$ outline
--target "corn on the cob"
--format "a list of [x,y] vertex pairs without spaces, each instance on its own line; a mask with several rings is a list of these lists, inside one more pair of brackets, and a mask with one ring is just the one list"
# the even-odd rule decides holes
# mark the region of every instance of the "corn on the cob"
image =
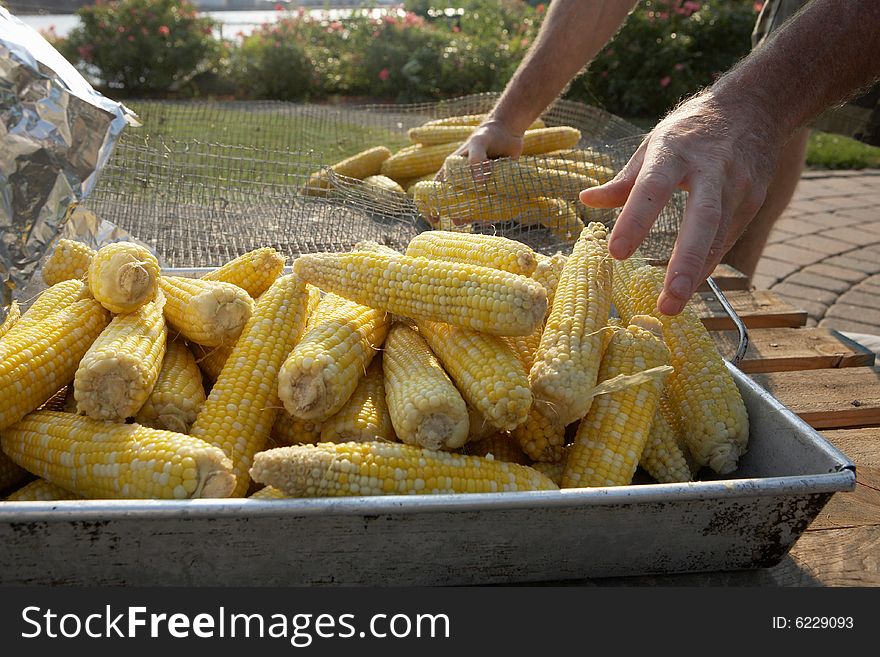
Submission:
[[[386,146],[378,146],[367,149],[333,164],[329,168],[338,175],[361,180],[369,176],[380,174],[382,163],[391,156],[391,152]],[[325,196],[330,186],[327,169],[322,170],[312,173],[306,185],[302,190],[305,195],[318,196]]]
[[466,402],[475,409],[494,427],[503,431],[510,431],[524,422],[528,414],[532,401],[527,374],[517,356],[508,344],[500,337],[452,326],[441,322],[417,321],[418,329],[453,381]]
[[[589,412],[579,425],[574,442],[566,459],[562,487],[618,486],[630,484],[644,449],[668,372],[659,370],[644,381],[633,382],[620,389],[600,395],[595,399]],[[669,350],[663,340],[659,321],[652,317],[640,315],[632,318],[632,324],[615,332],[603,357],[599,375],[599,381],[606,381],[618,376],[634,375],[668,365],[670,358]]]
[[321,424],[313,422],[294,418],[284,412],[279,412],[270,432],[265,449],[300,444],[313,444],[321,441]]
[[[561,487],[563,474],[565,466],[564,455],[562,460],[550,462],[551,461],[539,461],[533,463],[529,466],[540,472],[546,476],[558,486]],[[567,451],[568,447],[564,450]]]
[[372,362],[353,393],[343,407],[335,414],[321,425],[320,442],[344,442],[397,441],[385,397],[384,376],[381,365],[381,358],[377,357]]
[[[408,137],[414,144],[431,145],[453,142],[464,142],[487,116],[483,114],[475,114],[432,120],[422,125],[408,130]],[[527,129],[532,130],[546,127],[544,121],[539,118],[532,122]]]
[[11,336],[32,326],[51,316],[68,310],[76,301],[91,298],[88,286],[85,282],[77,280],[69,280],[55,284],[41,293],[14,324],[6,331],[6,339],[11,339]]
[[[294,417],[321,422],[339,411],[354,391],[387,334],[390,318],[386,312],[343,300],[318,320],[310,331],[305,334],[285,360],[278,374],[278,395],[288,413]],[[328,294],[316,313],[321,314],[321,306],[334,303]]]
[[135,421],[144,426],[187,434],[206,398],[202,376],[194,357],[183,340],[179,339],[168,342],[166,351],[158,377],[150,395],[135,416]]
[[287,447],[262,452],[256,456],[251,472],[254,480],[274,487],[293,497],[323,497],[422,494],[439,494],[554,490],[558,487],[541,474],[527,466],[481,457],[442,452],[398,443],[364,443],[320,444],[312,446]]
[[538,462],[554,462],[561,459],[565,442],[565,425],[554,408],[546,402],[535,400],[532,405],[525,421],[511,432],[511,437],[532,460]]
[[0,340],[4,336],[21,317],[20,307],[16,301],[12,301],[7,311],[6,317],[4,319],[0,324]]
[[403,186],[396,181],[384,175],[373,175],[363,179],[364,185],[380,194],[379,198],[384,198],[380,195],[390,192],[395,192],[401,194],[405,194],[405,190]]
[[488,115],[484,113],[475,113],[463,115],[454,115],[430,120],[425,122],[422,126],[478,126]]
[[418,177],[439,171],[443,165],[445,158],[451,154],[461,145],[461,140],[456,142],[426,146],[419,145],[415,148],[398,152],[382,162],[379,173],[395,180]]
[[491,435],[478,441],[467,442],[461,449],[462,453],[472,456],[490,457],[500,461],[529,465],[531,461],[509,434],[496,431]]
[[290,499],[290,495],[287,495],[280,490],[271,486],[266,486],[248,496],[250,499],[265,500]]
[[536,268],[531,277],[542,285],[548,293],[548,311],[552,309],[553,301],[561,273],[567,258],[563,253],[558,252],[551,256],[547,256],[541,253],[536,254],[537,260]]
[[580,140],[581,134],[579,130],[569,126],[556,126],[526,130],[523,136],[523,147],[521,155],[525,156],[532,155],[539,155],[558,150],[574,148]]
[[440,230],[421,232],[411,239],[406,250],[406,256],[421,257],[466,263],[498,269],[529,277],[537,267],[536,253],[527,245],[518,241],[499,236],[476,234],[470,235]]
[[92,295],[106,308],[114,313],[130,313],[156,298],[159,287],[160,270],[157,258],[144,247],[130,242],[118,242],[101,247],[92,258],[87,273],[88,284]]
[[116,315],[94,342],[78,364],[74,379],[74,395],[77,402],[77,411],[94,419],[123,421],[137,413],[146,401],[152,391],[160,372],[166,349],[167,330],[163,313],[163,299],[161,295],[134,312]]
[[172,432],[153,429],[138,425],[95,420],[85,417],[49,411],[37,411],[3,432],[0,442],[4,451],[23,467],[46,480],[82,497],[137,499],[146,498],[179,499],[202,497],[228,497],[234,481],[229,460],[221,450],[195,438]]
[[468,411],[464,400],[422,337],[414,330],[403,324],[394,324],[386,339],[382,360],[387,404],[393,427],[398,438],[405,443],[436,449],[454,449],[463,445],[468,436]]
[[659,483],[670,483],[691,481],[692,477],[687,461],[674,430],[666,420],[659,407],[655,413],[647,441],[639,461],[640,466]]
[[277,374],[284,360],[300,339],[306,322],[309,294],[304,281],[295,275],[286,275],[278,278],[261,297],[192,427],[191,434],[221,448],[230,457],[237,480],[233,496],[244,496],[250,483],[247,474],[254,454],[264,447],[281,406],[277,394]]
[[73,304],[64,311],[6,335],[0,343],[0,402],[0,432],[15,423],[37,408],[73,379],[79,362],[109,321],[109,314],[95,299],[84,299]]
[[43,479],[37,479],[25,485],[14,492],[7,497],[5,501],[56,501],[80,499],[80,497],[61,487],[51,483]]
[[230,283],[163,275],[160,279],[159,284],[166,297],[165,314],[168,324],[190,341],[209,347],[232,344],[237,340],[254,309],[254,301],[244,289]]
[[470,165],[465,157],[458,156],[450,156],[445,161],[446,180],[454,186],[467,188],[474,187],[475,175],[480,170],[479,185],[481,192],[498,196],[556,197],[576,200],[580,191],[598,184],[594,178],[572,171],[542,168],[530,159],[525,161],[520,159],[502,158],[491,161],[491,169],[481,165]]
[[551,168],[562,168],[567,169],[573,165],[577,170],[595,178],[601,185],[613,178],[615,174],[609,156],[586,149],[575,149],[552,152],[545,154],[547,166]]
[[236,343],[214,347],[207,347],[191,342],[189,345],[196,362],[204,376],[212,383],[217,380],[223,367],[227,361]]
[[285,257],[272,247],[263,247],[248,252],[233,259],[217,269],[202,276],[202,280],[220,281],[233,284],[245,290],[252,299],[256,299],[267,290],[276,279],[281,275],[285,262]]
[[459,263],[364,251],[358,252],[301,255],[294,263],[294,271],[310,283],[328,292],[332,292],[363,305],[419,320],[438,321],[497,335],[523,335],[532,333],[543,321],[546,308],[546,291],[532,279],[499,270]]
[[96,251],[84,243],[62,238],[58,242],[50,255],[43,264],[42,271],[42,276],[45,283],[50,286],[62,281],[74,279],[81,280],[86,276],[91,261]]
[[601,356],[602,334],[610,313],[612,267],[607,249],[606,227],[594,222],[588,226],[576,243],[562,271],[554,300],[529,377],[534,398],[550,404],[564,426],[584,417],[589,410],[592,402],[591,390],[596,384]]
[[700,466],[708,466],[718,474],[727,474],[733,471],[747,447],[749,428],[748,414],[741,395],[714,342],[690,304],[677,316],[667,316],[656,313],[656,302],[663,285],[663,272],[658,268],[643,264],[632,258],[614,262],[614,304],[624,321],[635,314],[655,314],[663,326],[663,333],[672,353],[673,372],[667,381],[667,395],[674,417],[668,419],[685,439],[692,455]]

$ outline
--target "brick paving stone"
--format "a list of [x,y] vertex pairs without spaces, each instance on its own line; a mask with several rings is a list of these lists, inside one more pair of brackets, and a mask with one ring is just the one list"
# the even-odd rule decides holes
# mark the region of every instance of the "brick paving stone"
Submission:
[[842,190],[837,189],[837,195],[823,198],[823,202],[833,203],[833,209],[838,210],[849,208],[863,208],[872,205],[874,200],[869,197],[867,201],[865,196],[857,193],[847,196],[841,196]]
[[774,224],[773,231],[782,230],[794,236],[799,236],[819,232],[830,227],[820,224],[811,222],[801,217],[794,219],[784,215]]
[[768,238],[767,244],[771,244],[788,241],[799,236],[799,234],[792,233],[787,231],[778,229],[775,226]]
[[797,247],[821,254],[826,256],[837,255],[852,250],[854,245],[852,243],[826,237],[819,234],[812,234],[810,235],[802,236],[786,242],[787,246]]
[[830,291],[789,282],[789,278],[785,281],[774,285],[771,290],[789,299],[793,299],[821,304],[826,307],[833,305],[838,298],[838,294]]
[[799,247],[793,246],[787,243],[767,245],[764,251],[764,256],[768,257],[795,265],[800,268],[819,261],[823,260],[824,254]]
[[[756,267],[756,275],[768,276],[780,280],[799,270],[800,267],[791,263],[781,261],[768,256],[765,248],[765,252]],[[880,266],[878,266],[878,273],[880,270]]]
[[[867,273],[847,267],[836,266],[829,264],[825,262],[810,265],[793,275],[807,274],[813,277],[820,277],[826,280],[830,279],[846,283],[847,287],[866,279]],[[818,288],[822,285],[814,285]]]
[[842,331],[871,334],[875,335],[880,333],[880,326],[874,325],[836,317],[826,317],[818,321],[818,327],[827,328]]
[[858,229],[862,230],[868,233],[880,235],[880,220],[876,221],[863,221],[858,224]]
[[[782,293],[778,293],[779,297],[793,306],[797,309],[805,311],[809,316],[818,320],[822,318],[826,315],[828,309],[827,305],[801,298],[790,297]],[[770,289],[777,294],[777,286]]]
[[856,306],[838,302],[838,303],[828,308],[825,314],[826,317],[837,317],[867,324],[871,324],[880,326],[880,309],[872,308],[867,308],[863,306]]
[[[828,264],[858,270],[870,275],[880,273],[880,259],[876,259],[872,261],[856,257],[850,253],[845,256],[833,256],[822,261],[822,264]],[[758,267],[761,267],[760,261]]]
[[870,206],[862,208],[854,208],[842,210],[838,213],[841,216],[867,222],[871,222],[880,220],[880,207],[876,206]]
[[[803,270],[796,272],[785,279],[785,282],[827,291],[837,295],[845,292],[852,287],[853,282],[818,274],[810,270],[818,265],[811,265]],[[864,277],[864,273],[854,272],[860,274],[859,280]]]
[[838,297],[837,302],[856,306],[862,306],[868,308],[877,309],[880,305],[880,295],[875,292],[870,292],[870,288],[859,290],[850,290],[842,294]]
[[865,231],[860,225],[856,224],[850,226],[838,227],[818,233],[816,237],[820,237],[845,242],[855,245],[862,245],[874,242],[880,242],[880,234],[876,234],[869,231]]
[[753,277],[751,282],[753,288],[763,290],[769,289],[781,279],[773,276],[757,273]]

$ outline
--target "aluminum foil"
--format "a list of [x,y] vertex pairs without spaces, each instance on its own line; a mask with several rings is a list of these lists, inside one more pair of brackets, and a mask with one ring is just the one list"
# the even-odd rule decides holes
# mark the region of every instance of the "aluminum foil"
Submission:
[[125,126],[138,125],[135,115],[123,105],[100,95],[39,33],[0,7],[0,320],[4,319],[9,305],[33,275],[41,258],[58,235],[75,206],[89,194]]

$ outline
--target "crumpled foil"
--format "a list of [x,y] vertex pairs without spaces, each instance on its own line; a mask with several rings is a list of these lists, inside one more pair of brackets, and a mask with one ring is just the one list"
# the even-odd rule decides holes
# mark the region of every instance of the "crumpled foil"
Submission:
[[138,124],[134,114],[122,104],[111,100],[96,91],[41,35],[0,7],[0,321],[5,318],[9,305],[33,275],[43,255],[62,229],[71,212],[91,191],[125,126]]

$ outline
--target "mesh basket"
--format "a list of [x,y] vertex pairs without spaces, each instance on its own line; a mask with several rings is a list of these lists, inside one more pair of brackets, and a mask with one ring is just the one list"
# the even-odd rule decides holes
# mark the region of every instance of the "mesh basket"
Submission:
[[[258,246],[273,246],[289,256],[313,251],[346,249],[367,238],[401,250],[413,235],[437,226],[435,219],[404,194],[365,187],[361,181],[334,174],[328,165],[378,144],[394,152],[410,144],[407,131],[432,119],[487,112],[497,100],[497,94],[481,94],[430,104],[334,106],[303,105],[278,102],[185,102],[135,101],[130,104],[142,120],[144,127],[125,133],[85,207],[151,245],[167,264],[176,267],[213,266]],[[576,164],[555,163],[556,178],[534,179],[521,173],[523,165],[545,166],[549,155],[494,162],[492,171],[459,177],[460,192],[441,213],[465,229],[499,234],[526,242],[545,254],[569,247],[577,233],[563,226],[574,211],[579,226],[585,221],[613,222],[617,212],[586,209],[577,201]],[[623,166],[644,136],[636,126],[596,108],[560,99],[541,116],[547,126],[571,126],[582,133],[576,150],[591,153],[613,173]],[[667,259],[681,218],[680,198],[668,205],[644,247],[645,256],[660,261]],[[301,193],[311,174],[323,169],[331,186],[324,197],[309,197]],[[544,216],[541,210],[523,211],[521,199],[546,198],[551,191],[559,202]],[[506,193],[485,195],[487,184]]]

